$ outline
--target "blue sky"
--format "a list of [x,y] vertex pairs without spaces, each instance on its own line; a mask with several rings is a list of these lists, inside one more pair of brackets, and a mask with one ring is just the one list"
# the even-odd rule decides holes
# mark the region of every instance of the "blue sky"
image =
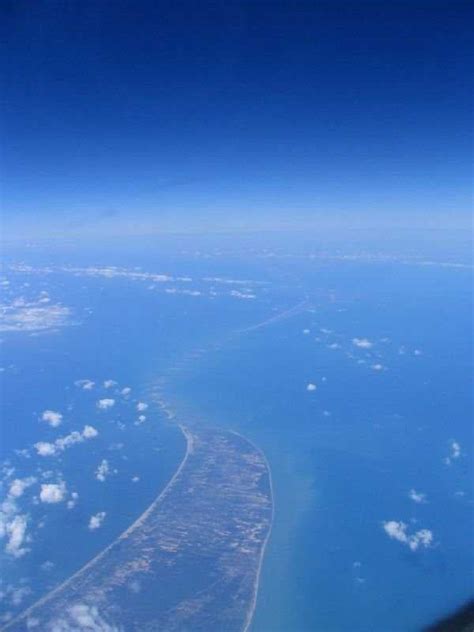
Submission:
[[469,2],[387,2],[274,2],[154,2],[125,0],[70,2],[40,0],[34,3],[19,1],[2,3],[3,68],[2,143],[2,216],[7,235],[82,234],[99,230],[112,233],[225,229],[298,228],[347,225],[375,227],[460,227],[469,225],[472,82]]

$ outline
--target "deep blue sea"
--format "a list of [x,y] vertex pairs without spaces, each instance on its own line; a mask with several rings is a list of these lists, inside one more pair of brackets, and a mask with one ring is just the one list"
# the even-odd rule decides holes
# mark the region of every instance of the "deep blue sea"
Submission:
[[[275,500],[275,520],[263,567],[253,631],[415,631],[463,604],[473,594],[472,311],[472,264],[465,248],[444,252],[437,243],[421,253],[395,245],[346,251],[342,245],[280,244],[227,240],[218,245],[187,240],[122,248],[11,248],[4,258],[1,370],[3,534],[1,560],[3,575],[1,611],[5,621],[85,564],[138,517],[169,480],[184,455],[184,441],[179,431],[161,412],[160,401],[173,409],[180,419],[233,428],[263,449],[271,467]],[[41,417],[47,409],[63,415],[56,427]],[[53,455],[39,455],[40,442],[52,445]],[[86,426],[94,428],[96,436],[84,437]]]

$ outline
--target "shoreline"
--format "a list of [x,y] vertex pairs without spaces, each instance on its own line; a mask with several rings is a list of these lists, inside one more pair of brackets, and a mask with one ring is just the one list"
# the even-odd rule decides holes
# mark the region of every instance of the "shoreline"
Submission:
[[[269,540],[273,529],[275,510],[273,483],[271,469],[267,458],[263,450],[249,439],[240,433],[234,430],[229,430],[230,433],[235,435],[242,439],[254,448],[262,457],[265,463],[268,474],[270,491],[271,509],[271,520],[269,530],[261,549],[256,577],[254,583],[254,592],[242,630],[242,632],[249,632],[255,612],[257,604],[262,570],[267,546]],[[157,401],[161,409],[172,423],[178,423],[173,421],[176,417],[174,413],[170,411],[169,407],[160,397]],[[300,307],[299,303],[296,307]]]
[[[77,594],[78,586],[87,586],[90,594],[104,590],[103,584],[96,579],[107,576],[108,586],[114,585],[111,577],[120,578],[121,571],[112,570],[112,575],[109,574],[111,550],[124,546],[132,557],[137,546],[141,546],[143,529],[148,533],[151,524],[158,525],[155,532],[167,546],[159,546],[155,555],[166,557],[172,550],[174,534],[170,537],[166,530],[171,528],[166,516],[170,511],[178,526],[181,518],[174,513],[172,507],[182,490],[187,484],[187,477],[183,472],[191,473],[195,476],[202,476],[210,464],[217,476],[221,476],[221,484],[217,479],[215,491],[213,484],[206,485],[205,495],[192,500],[185,524],[195,531],[199,528],[199,520],[194,524],[192,508],[195,503],[198,508],[216,493],[221,497],[221,502],[227,502],[226,498],[227,480],[231,486],[237,485],[246,480],[247,466],[238,454],[254,454],[249,464],[254,477],[260,471],[260,476],[264,476],[265,485],[260,492],[262,501],[266,496],[266,509],[262,509],[267,515],[263,523],[256,522],[257,527],[263,530],[260,540],[254,549],[254,554],[245,562],[245,556],[236,558],[234,562],[245,573],[245,568],[248,563],[253,571],[247,582],[247,590],[243,584],[229,593],[230,603],[243,597],[246,589],[248,598],[242,601],[241,615],[237,616],[238,610],[232,615],[232,604],[229,612],[231,617],[238,616],[234,621],[234,630],[244,632],[248,632],[252,623],[258,600],[262,569],[267,545],[272,531],[274,518],[274,497],[271,471],[265,454],[252,441],[235,431],[209,427],[197,428],[195,432],[193,427],[179,422],[169,408],[162,405],[173,424],[178,427],[186,442],[186,447],[183,457],[173,475],[159,494],[134,522],[108,545],[74,573],[3,626],[0,630],[26,629],[30,617],[36,617],[43,614],[46,608],[48,620],[50,616],[57,616],[60,607],[64,608],[69,603],[72,596]],[[185,534],[183,539],[179,540],[193,555],[200,550],[200,537],[187,539]],[[224,457],[223,466],[214,466],[212,454],[215,449],[221,450]],[[238,504],[229,512],[222,513],[222,520],[232,520],[233,511],[239,511],[234,515],[245,517]],[[217,546],[229,547],[222,538],[226,524],[215,532],[219,534]],[[226,611],[215,610],[219,613],[217,621],[223,616],[225,622]],[[243,503],[254,503],[252,492]],[[233,463],[234,473],[230,470],[230,478],[227,477],[226,467],[232,467]],[[259,476],[252,483],[258,489]],[[175,622],[178,627],[182,622],[179,616]],[[164,532],[158,524],[167,525]],[[227,466],[227,453],[230,459]]]
[[270,492],[271,506],[271,520],[269,530],[262,546],[257,572],[254,584],[254,593],[250,608],[243,628],[243,632],[248,632],[252,623],[256,608],[258,599],[258,594],[260,586],[261,574],[263,566],[267,545],[273,529],[275,510],[273,485],[271,469],[268,461],[264,452],[250,440],[239,433],[232,431],[232,432],[245,440],[251,445],[262,455],[268,472]]
[[161,492],[139,517],[124,531],[108,545],[73,574],[34,603],[0,628],[0,632],[7,630],[12,626],[18,623],[27,616],[35,609],[44,605],[58,593],[79,577],[98,561],[114,546],[121,540],[125,539],[144,521],[157,505],[164,498],[175,482],[184,467],[193,447],[193,438],[186,427],[181,424],[174,424],[179,428],[185,439],[186,443],[186,448],[184,456],[179,465],[176,471]]
[[[229,430],[230,433],[235,435],[242,439],[254,448],[262,457],[265,463],[268,474],[270,491],[271,509],[271,520],[269,530],[261,549],[257,571],[254,583],[254,592],[242,630],[242,632],[249,632],[252,623],[256,608],[258,599],[258,594],[260,586],[261,574],[267,546],[269,540],[273,529],[275,510],[273,482],[271,469],[267,458],[263,450],[252,441],[240,433],[234,430]],[[181,426],[175,420],[176,416],[160,396],[156,401],[170,422]],[[300,308],[302,303],[294,307]],[[292,312],[295,308],[288,310]],[[261,323],[264,325],[267,323]],[[261,325],[257,325],[259,328]]]

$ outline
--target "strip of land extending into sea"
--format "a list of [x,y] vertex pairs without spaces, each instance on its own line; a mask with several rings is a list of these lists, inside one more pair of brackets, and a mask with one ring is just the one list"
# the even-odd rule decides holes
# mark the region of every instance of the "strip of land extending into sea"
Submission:
[[156,500],[121,536],[74,575],[7,625],[4,630],[55,630],[80,629],[80,621],[93,621],[99,630],[130,632],[198,630],[207,631],[244,631],[249,628],[255,607],[261,566],[273,519],[273,503],[270,470],[262,452],[242,436],[228,430],[180,426],[187,443],[186,453],[176,473]]

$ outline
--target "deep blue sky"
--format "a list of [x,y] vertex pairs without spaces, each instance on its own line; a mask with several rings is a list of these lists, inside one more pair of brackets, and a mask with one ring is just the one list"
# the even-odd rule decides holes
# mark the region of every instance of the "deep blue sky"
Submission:
[[469,213],[471,130],[471,3],[456,0],[419,2],[279,1],[150,2],[138,0],[2,0],[1,33],[6,49],[3,59],[2,151],[3,215],[7,234],[57,232],[105,231],[239,227],[321,226],[342,223],[357,225],[456,226],[466,224]]

